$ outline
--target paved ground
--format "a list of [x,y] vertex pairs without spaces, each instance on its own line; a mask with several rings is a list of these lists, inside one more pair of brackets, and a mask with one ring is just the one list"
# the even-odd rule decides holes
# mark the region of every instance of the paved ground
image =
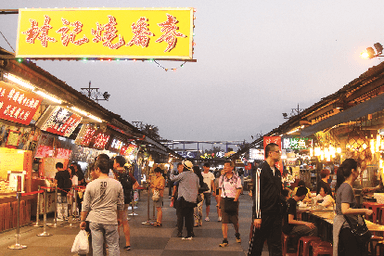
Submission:
[[[252,202],[248,195],[242,195],[240,198],[240,212],[239,216],[240,228],[240,232],[242,239],[242,244],[235,243],[234,231],[233,226],[229,226],[228,236],[229,246],[225,248],[221,248],[217,245],[222,241],[221,222],[217,222],[217,216],[215,202],[211,207],[210,222],[203,222],[203,226],[194,229],[196,237],[191,241],[183,241],[177,237],[175,209],[169,207],[170,200],[165,197],[163,211],[163,227],[154,227],[142,224],[148,220],[147,195],[146,191],[143,192],[136,210],[137,216],[130,216],[131,238],[131,246],[132,250],[128,252],[121,250],[121,255],[162,256],[160,255],[173,256],[179,255],[188,256],[192,255],[205,256],[242,256],[246,254],[248,247],[248,241],[251,216],[251,208]],[[21,228],[21,233],[20,244],[28,246],[22,250],[9,250],[8,246],[16,243],[15,235],[17,230],[0,233],[0,251],[2,256],[25,255],[37,255],[41,256],[50,255],[60,256],[63,255],[77,255],[70,252],[73,241],[79,230],[77,223],[74,227],[62,226],[61,225],[56,228],[48,227],[47,232],[53,234],[51,237],[40,237],[36,236],[44,231],[42,227],[25,226]],[[124,236],[121,230],[121,249],[124,245]],[[153,219],[152,201],[150,207],[150,219]],[[269,255],[265,250],[262,255]],[[51,217],[47,221],[52,222]],[[205,205],[203,211],[205,216]]]

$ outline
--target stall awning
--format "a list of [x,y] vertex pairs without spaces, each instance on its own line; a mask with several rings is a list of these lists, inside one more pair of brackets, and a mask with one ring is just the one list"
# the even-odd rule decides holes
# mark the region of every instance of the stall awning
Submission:
[[342,112],[328,118],[316,124],[306,128],[301,131],[301,137],[306,137],[315,133],[334,126],[335,125],[355,120],[366,115],[374,113],[380,111],[384,109],[384,94],[380,95],[348,109]]

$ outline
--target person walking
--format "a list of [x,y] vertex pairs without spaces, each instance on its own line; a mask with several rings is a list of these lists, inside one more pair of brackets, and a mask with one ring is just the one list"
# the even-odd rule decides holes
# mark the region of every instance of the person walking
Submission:
[[99,159],[95,162],[94,169],[94,176],[98,178],[88,184],[84,195],[83,206],[81,214],[81,218],[80,229],[85,230],[86,228],[86,221],[89,221],[89,226],[91,231],[93,254],[95,256],[103,256],[103,244],[105,240],[109,255],[120,256],[118,226],[121,222],[124,209],[124,195],[123,188],[119,181],[112,178],[108,177],[109,169],[109,164],[107,159]]
[[197,205],[194,209],[194,227],[202,226],[203,212],[203,201],[204,197],[202,189],[203,185],[205,184],[203,180],[203,176],[202,175],[199,166],[194,165],[193,168],[194,173],[198,176],[199,180],[199,184],[200,186],[198,196]]
[[[219,203],[222,213],[222,226],[223,242],[218,246],[224,247],[228,246],[228,241],[227,237],[228,229],[228,223],[232,223],[234,227],[235,231],[236,242],[241,244],[241,237],[240,239],[238,216],[239,204],[238,200],[242,189],[241,182],[240,178],[233,171],[234,167],[234,163],[231,161],[226,161],[224,164],[224,175],[220,176],[219,187],[219,192],[221,196],[221,199]],[[228,208],[229,204],[235,204],[235,209],[229,210]]]
[[[123,188],[124,196],[124,205],[122,222],[123,230],[125,237],[125,241],[126,239],[124,250],[129,251],[131,250],[130,241],[130,228],[128,220],[128,207],[132,200],[132,190],[139,188],[139,184],[132,174],[128,172],[125,168],[126,161],[123,156],[116,156],[113,160],[113,168],[115,171],[116,178],[121,184]],[[119,227],[120,229],[120,224]]]
[[266,160],[258,166],[258,168],[253,173],[253,189],[252,193],[253,205],[252,210],[253,228],[251,241],[249,245],[248,256],[261,256],[262,251],[265,240],[267,240],[268,245],[269,255],[276,256],[281,256],[282,254],[281,236],[282,232],[282,223],[281,200],[282,184],[280,170],[275,166],[280,160],[281,156],[281,152],[278,145],[274,143],[269,143],[265,149],[265,154]]
[[156,177],[153,183],[150,187],[160,195],[159,199],[158,200],[154,202],[155,208],[156,206],[157,216],[157,221],[152,225],[155,227],[161,227],[162,225],[162,213],[163,197],[165,185],[165,180],[162,174],[163,172],[161,168],[160,167],[156,167],[154,171],[156,176]]
[[353,184],[359,175],[357,163],[354,159],[346,159],[340,166],[337,171],[336,196],[336,215],[333,221],[333,255],[336,256],[340,255],[351,256],[360,256],[364,255],[365,245],[360,243],[353,233],[352,233],[349,225],[345,218],[345,215],[352,216],[356,216],[360,214],[364,214],[368,216],[372,215],[373,211],[369,209],[361,209],[357,208],[358,204],[354,195]]
[[221,222],[222,220],[222,215],[221,210],[219,206],[220,200],[221,198],[219,188],[219,184],[221,175],[224,175],[224,171],[225,170],[221,169],[215,172],[215,182],[214,180],[215,186],[215,195],[216,205],[218,217],[218,222]]
[[210,220],[209,215],[210,211],[211,199],[211,195],[212,193],[214,197],[215,195],[215,187],[214,182],[215,178],[213,173],[211,172],[210,171],[210,165],[209,163],[205,163],[203,166],[203,168],[204,172],[202,174],[204,181],[208,186],[208,188],[210,189],[203,193],[206,207],[206,216],[205,221],[209,222]]
[[[192,240],[194,235],[193,230],[193,224],[194,220],[193,213],[194,213],[193,209],[196,205],[197,196],[199,187],[199,179],[197,175],[193,171],[193,165],[191,161],[185,160],[182,162],[183,170],[180,174],[176,175],[171,174],[171,181],[175,182],[179,182],[177,204],[179,205],[181,213],[181,218],[185,218],[185,224],[187,231],[187,236],[182,238],[185,240]],[[178,221],[178,236],[182,234],[182,225],[183,221]]]

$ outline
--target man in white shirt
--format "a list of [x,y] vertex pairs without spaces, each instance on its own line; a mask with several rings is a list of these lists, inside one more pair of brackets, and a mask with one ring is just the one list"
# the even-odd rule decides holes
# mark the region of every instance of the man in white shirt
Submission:
[[[209,217],[211,201],[211,191],[212,191],[214,197],[215,195],[215,191],[214,182],[215,178],[213,173],[211,172],[210,171],[210,167],[209,163],[205,163],[203,166],[203,168],[204,170],[202,174],[204,183],[206,183],[208,186],[209,190],[204,192],[204,197],[206,208],[206,216],[205,221],[210,221]],[[220,217],[219,216],[219,221],[221,221]]]

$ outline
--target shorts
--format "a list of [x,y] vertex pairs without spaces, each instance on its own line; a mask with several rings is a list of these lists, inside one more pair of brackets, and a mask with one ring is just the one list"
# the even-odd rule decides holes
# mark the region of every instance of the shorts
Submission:
[[[225,207],[225,200],[226,199],[222,198],[220,200],[220,207],[222,211],[221,210],[222,216],[222,223],[232,223],[236,225],[238,224],[238,208],[240,207],[237,207],[237,212],[234,214],[229,215],[229,214],[224,211]],[[239,202],[238,203],[239,205]]]
[[154,202],[155,207],[157,208],[161,208],[163,205],[163,197],[159,197],[159,200],[156,202]]
[[203,193],[204,195],[205,205],[207,206],[211,205],[211,193]]

